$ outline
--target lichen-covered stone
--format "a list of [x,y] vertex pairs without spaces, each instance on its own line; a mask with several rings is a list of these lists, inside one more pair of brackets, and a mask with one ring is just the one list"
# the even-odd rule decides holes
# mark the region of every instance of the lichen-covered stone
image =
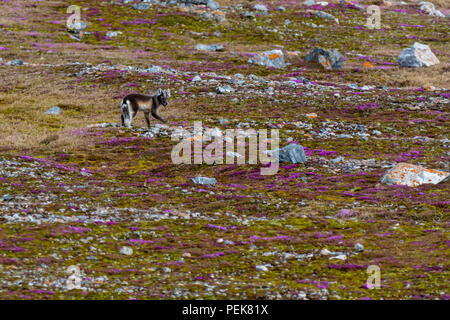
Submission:
[[318,63],[328,70],[333,69],[340,69],[342,66],[343,56],[337,49],[327,50],[320,48],[315,48],[309,53],[305,56],[305,61]]
[[257,64],[260,65],[264,66],[268,68],[285,68],[286,64],[284,60],[284,55],[282,51],[277,49],[269,51],[268,51],[256,54],[255,56],[250,59],[249,58],[249,63]]

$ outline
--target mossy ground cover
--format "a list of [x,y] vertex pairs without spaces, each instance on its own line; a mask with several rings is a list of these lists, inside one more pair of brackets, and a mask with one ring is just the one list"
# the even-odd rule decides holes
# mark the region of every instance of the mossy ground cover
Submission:
[[[414,188],[379,184],[388,163],[407,162],[448,171],[449,51],[450,21],[421,14],[414,5],[382,7],[382,30],[365,29],[366,12],[335,4],[323,10],[337,17],[341,23],[309,16],[304,5],[269,1],[271,9],[283,4],[287,9],[246,19],[238,11],[225,7],[226,21],[204,20],[196,12],[180,12],[177,7],[154,6],[140,11],[106,1],[77,1],[90,32],[79,42],[68,37],[65,26],[67,4],[59,1],[21,1],[20,10],[11,2],[1,2],[0,31],[3,62],[19,58],[30,64],[20,66],[0,65],[0,106],[1,140],[0,195],[11,195],[13,199],[0,201],[0,299],[168,299],[179,298],[298,299],[304,292],[309,299],[448,299],[448,182]],[[306,148],[309,161],[304,165],[281,164],[276,176],[260,176],[260,165],[173,165],[169,154],[176,143],[167,136],[145,136],[139,128],[145,126],[142,114],[134,121],[135,129],[97,126],[101,123],[119,122],[119,99],[130,92],[151,92],[160,87],[173,89],[169,106],[161,112],[171,126],[191,127],[194,120],[202,120],[205,126],[226,129],[250,122],[252,128],[279,128],[281,144],[294,140]],[[442,63],[427,69],[402,69],[395,63],[399,53],[415,41],[429,44]],[[304,55],[316,46],[339,49],[346,58],[342,70],[327,71],[303,61]],[[269,69],[248,63],[250,54],[278,47],[298,53],[286,55],[287,69]],[[246,77],[252,74],[265,80],[245,84],[230,95],[215,95],[216,88],[238,73]],[[179,71],[174,73],[152,73],[89,67],[101,64],[142,67],[154,65]],[[82,273],[82,290],[66,290],[67,267],[77,265]],[[368,289],[366,268],[377,264],[381,270],[381,289]],[[194,49],[197,43],[224,43],[224,52],[200,52]],[[211,186],[195,185],[190,179],[196,176],[216,177],[218,184]],[[314,85],[292,88],[286,81],[293,77],[307,77]],[[360,166],[352,169],[330,162],[338,156],[354,160]],[[319,253],[323,249],[348,254],[345,262]],[[44,115],[45,111],[56,104],[64,111],[60,116]],[[351,84],[375,86],[369,90],[349,90]],[[358,137],[359,125],[370,134],[368,140]],[[132,256],[119,253],[123,245],[133,248]],[[115,39],[106,38],[106,31],[122,31]],[[196,73],[210,81],[190,82]],[[364,246],[362,253],[354,250],[356,242]],[[368,60],[376,69],[361,67]],[[264,93],[269,86],[274,89],[273,95]],[[267,266],[267,271],[260,271],[256,266]],[[426,85],[435,86],[437,90],[426,90]]]

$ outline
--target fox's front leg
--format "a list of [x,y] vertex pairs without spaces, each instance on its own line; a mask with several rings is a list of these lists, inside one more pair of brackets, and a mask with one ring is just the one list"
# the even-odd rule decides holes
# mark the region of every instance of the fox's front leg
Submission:
[[150,111],[145,111],[144,113],[148,129],[150,129]]
[[153,109],[151,113],[154,118],[164,123],[167,123],[167,121],[160,117],[156,112],[157,111],[153,111]]

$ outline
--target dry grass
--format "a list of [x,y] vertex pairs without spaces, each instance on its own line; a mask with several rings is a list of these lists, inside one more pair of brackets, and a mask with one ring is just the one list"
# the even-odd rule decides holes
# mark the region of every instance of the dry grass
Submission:
[[[84,139],[71,133],[75,129],[84,128],[95,123],[108,122],[120,122],[120,112],[118,106],[119,100],[112,97],[118,94],[111,86],[107,85],[100,87],[83,87],[77,86],[73,89],[67,89],[71,85],[75,85],[74,80],[61,81],[61,73],[50,73],[44,77],[39,74],[47,69],[42,70],[35,68],[33,73],[17,72],[11,74],[7,69],[1,68],[0,75],[3,81],[0,87],[0,125],[2,129],[0,133],[0,148],[4,147],[18,149],[37,149],[51,147],[70,149],[79,147],[85,143]],[[161,116],[171,121],[184,117],[192,117],[192,107],[173,100],[167,108],[160,111]],[[54,106],[60,106],[63,111],[63,115],[46,115],[45,111]],[[140,113],[135,121],[133,126],[144,126],[144,116]]]
[[429,85],[433,86],[436,88],[443,88],[450,89],[450,78],[447,76],[450,71],[450,64],[443,65],[441,64],[435,66],[429,67],[425,73],[423,69],[409,68],[400,68],[394,71],[380,73],[380,81],[388,86],[407,88],[412,88],[423,87]]

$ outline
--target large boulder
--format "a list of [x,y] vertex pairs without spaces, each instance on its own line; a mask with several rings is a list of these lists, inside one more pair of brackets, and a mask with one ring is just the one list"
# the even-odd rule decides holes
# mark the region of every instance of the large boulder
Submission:
[[277,49],[273,50],[260,53],[249,59],[249,63],[251,63],[265,66],[268,68],[285,68],[286,66],[284,59],[284,55],[282,51]]
[[300,145],[292,143],[274,152],[273,155],[276,158],[278,158],[279,162],[299,163],[303,163],[307,161],[305,153],[303,147]]
[[431,50],[429,46],[415,42],[411,48],[405,48],[401,53],[398,58],[398,64],[402,67],[421,67],[425,66],[428,67],[439,63],[438,59]]
[[448,180],[450,176],[450,173],[436,170],[432,169],[428,169],[421,166],[404,163],[397,163],[394,167],[387,171],[383,177],[382,176],[381,182],[390,185],[404,185],[412,187],[415,187],[422,184],[437,184],[444,181]]
[[306,55],[305,60],[309,62],[315,62],[321,64],[326,70],[333,69],[340,69],[342,66],[343,56],[337,49],[327,50],[320,48],[314,48],[311,52]]
[[208,0],[207,3],[207,5],[210,9],[215,10],[219,9],[220,7],[220,3],[219,5],[216,1],[212,0]]
[[443,13],[436,9],[433,3],[423,1],[419,3],[421,11],[427,13],[428,15],[440,17],[445,17],[445,15]]

